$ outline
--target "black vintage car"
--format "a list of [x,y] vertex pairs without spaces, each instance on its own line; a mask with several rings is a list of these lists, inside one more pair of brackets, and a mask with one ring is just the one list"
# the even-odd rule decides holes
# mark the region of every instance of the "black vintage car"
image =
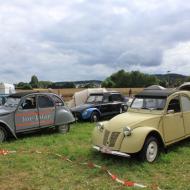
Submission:
[[118,92],[106,92],[102,93],[94,93],[89,95],[85,104],[72,108],[71,110],[77,121],[78,120],[87,120],[92,122],[96,122],[102,118],[108,116],[113,116],[121,113],[127,110],[127,102],[126,102],[124,97]]

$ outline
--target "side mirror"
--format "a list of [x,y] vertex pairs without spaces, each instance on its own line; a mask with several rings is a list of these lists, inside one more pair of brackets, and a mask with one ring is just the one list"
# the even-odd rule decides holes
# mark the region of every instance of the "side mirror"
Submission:
[[174,114],[175,113],[173,109],[171,110],[167,110],[167,114]]

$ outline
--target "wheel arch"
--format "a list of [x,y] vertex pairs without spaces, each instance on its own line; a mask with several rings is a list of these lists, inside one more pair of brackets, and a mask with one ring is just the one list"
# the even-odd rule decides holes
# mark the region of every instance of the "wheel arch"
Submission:
[[131,136],[128,136],[124,137],[124,138],[121,145],[121,152],[132,153],[137,153],[141,151],[145,143],[147,138],[151,136],[151,135],[157,138],[158,138],[159,141],[161,146],[165,147],[163,139],[160,133],[157,129],[156,129],[152,127],[145,126],[141,127],[138,127],[132,130]]
[[2,126],[4,128],[8,135],[10,135],[16,138],[17,140],[17,137],[13,130],[6,124],[4,122],[0,121],[0,126]]
[[149,132],[144,142],[145,144],[146,139],[152,136],[156,138],[158,140],[160,148],[165,148],[165,145],[162,137],[161,136],[161,135],[158,131],[154,130],[153,130]]
[[88,108],[86,109],[87,113],[86,115],[82,114],[82,118],[85,119],[90,119],[93,113],[96,112],[98,113],[101,118],[101,113],[99,109],[97,108]]

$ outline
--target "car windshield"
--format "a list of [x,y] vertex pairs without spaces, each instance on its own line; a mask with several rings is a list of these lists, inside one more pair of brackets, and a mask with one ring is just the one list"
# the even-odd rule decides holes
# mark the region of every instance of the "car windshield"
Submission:
[[102,102],[103,98],[103,95],[90,95],[87,100],[87,103],[93,103]]
[[15,107],[19,104],[20,98],[18,98],[8,97],[6,103],[4,105],[7,107]]
[[140,98],[135,98],[131,105],[131,108],[137,109],[141,109],[156,110],[163,110],[165,106],[166,102],[166,98],[152,98],[146,97],[142,97]]

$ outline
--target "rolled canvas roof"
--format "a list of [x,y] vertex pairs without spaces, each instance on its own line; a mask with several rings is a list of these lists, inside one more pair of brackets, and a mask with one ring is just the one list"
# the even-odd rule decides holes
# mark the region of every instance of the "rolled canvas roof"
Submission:
[[179,89],[177,90],[185,90],[190,91],[190,82],[186,82],[177,88]]
[[81,105],[85,103],[89,95],[95,93],[101,93],[106,92],[108,91],[104,88],[88,88],[90,89],[86,89],[79,92],[77,92],[73,95],[72,100],[68,102],[68,104],[69,108],[70,108]]

